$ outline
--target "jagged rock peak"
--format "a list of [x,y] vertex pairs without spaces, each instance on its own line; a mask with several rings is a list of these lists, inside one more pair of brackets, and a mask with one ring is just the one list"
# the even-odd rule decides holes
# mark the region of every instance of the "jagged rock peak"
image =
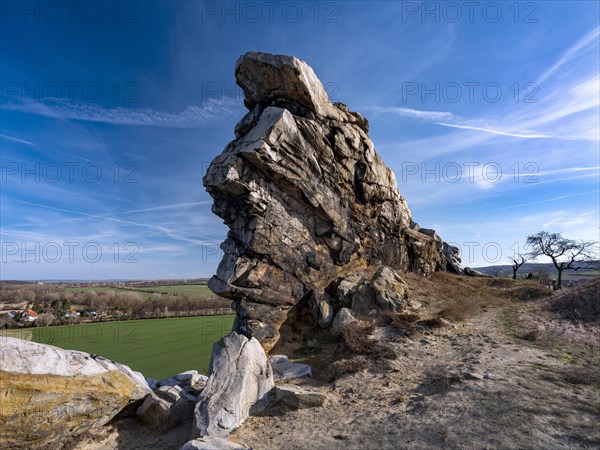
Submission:
[[323,85],[309,65],[305,62],[293,56],[279,55],[257,52],[247,52],[237,60],[235,70],[236,82],[244,91],[246,105],[251,112],[258,104],[261,110],[268,106],[281,106],[291,110],[296,115],[305,116],[314,114],[345,122],[356,123],[368,133],[368,122],[360,114],[351,112],[343,103],[332,104]]
[[317,324],[325,328],[342,306],[333,299],[336,284],[349,273],[375,269],[383,264],[397,270],[411,271],[428,275],[446,267],[441,239],[420,232],[412,220],[411,212],[398,190],[395,176],[378,155],[367,133],[369,124],[360,114],[352,112],[343,104],[332,105],[322,85],[308,64],[294,57],[251,52],[239,58],[236,65],[236,79],[244,91],[249,112],[235,127],[236,137],[211,164],[204,178],[204,184],[214,200],[213,210],[230,228],[227,238],[221,246],[224,256],[209,286],[216,294],[232,299],[237,315],[234,330],[249,337],[256,337],[268,352],[278,340],[281,326],[294,321],[301,309],[311,311]]

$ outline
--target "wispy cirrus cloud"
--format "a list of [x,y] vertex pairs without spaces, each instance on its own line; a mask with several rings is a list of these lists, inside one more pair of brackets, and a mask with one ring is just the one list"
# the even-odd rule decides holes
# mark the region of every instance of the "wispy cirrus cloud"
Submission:
[[461,117],[450,112],[434,111],[427,111],[401,107],[368,107],[364,109],[370,110],[376,113],[387,113],[399,116],[419,119],[445,127],[478,131],[491,134],[528,139],[551,138],[556,137],[549,134],[533,132],[529,132],[521,130],[507,130],[495,128],[490,122],[482,119],[474,120],[468,120]]
[[0,133],[0,138],[6,140],[20,144],[26,145],[29,146],[36,146],[36,144],[27,140],[4,134]]
[[48,117],[63,119],[120,125],[152,126],[170,128],[193,128],[212,123],[221,119],[240,114],[244,108],[237,100],[225,97],[221,99],[208,99],[200,105],[187,106],[183,111],[174,113],[145,108],[126,108],[122,107],[106,108],[96,104],[79,104],[64,100],[39,102],[30,100],[22,103],[2,104],[2,109],[16,111]]
[[600,36],[600,27],[597,27],[584,36],[574,44],[551,66],[537,79],[537,84],[539,85],[554,74],[559,68],[572,59],[582,53],[591,49],[595,45],[597,44]]

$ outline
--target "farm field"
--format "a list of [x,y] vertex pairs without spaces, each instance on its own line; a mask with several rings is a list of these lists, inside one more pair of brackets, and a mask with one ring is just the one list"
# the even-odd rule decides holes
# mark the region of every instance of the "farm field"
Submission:
[[[178,293],[185,294],[192,296],[214,296],[215,294],[205,285],[193,285],[167,285],[153,286],[145,288],[140,288],[144,290],[163,293],[164,292],[172,294]],[[138,288],[133,288],[137,290]]]
[[82,292],[93,291],[97,293],[106,292],[132,292],[130,291],[136,292],[141,295],[143,299],[147,299],[153,294],[148,292],[143,292],[132,289],[126,288],[102,287],[83,287],[79,288],[66,288],[67,291],[76,292]]
[[144,299],[148,298],[154,293],[185,294],[194,297],[213,297],[216,295],[205,285],[161,285],[157,286],[137,287],[126,288],[104,287],[93,287],[71,288],[67,288],[68,291],[77,292],[95,291],[97,292],[120,291],[134,291],[140,293]]
[[55,346],[97,354],[117,362],[125,364],[147,377],[161,379],[188,370],[194,369],[206,374],[210,360],[212,345],[223,336],[229,334],[233,324],[234,316],[205,316],[200,317],[161,319],[79,324],[62,326],[29,328],[25,330],[9,330],[2,332],[9,336],[13,336]]

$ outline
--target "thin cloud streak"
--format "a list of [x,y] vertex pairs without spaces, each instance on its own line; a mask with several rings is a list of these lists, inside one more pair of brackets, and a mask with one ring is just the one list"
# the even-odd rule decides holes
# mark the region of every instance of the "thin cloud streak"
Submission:
[[211,204],[214,202],[206,200],[208,201],[195,202],[183,203],[153,207],[144,209],[140,209],[134,210],[124,211],[123,214],[139,213],[146,212],[150,212],[166,210],[186,208],[187,207],[199,206]]
[[29,141],[4,134],[0,133],[0,138],[13,142],[30,146],[36,146],[36,144]]
[[496,210],[505,210],[517,208],[527,206],[546,203],[564,199],[569,198],[581,196],[596,193],[600,193],[600,190],[593,190],[595,191],[590,191],[573,194],[555,197],[549,199],[532,202],[525,203],[516,205],[512,205],[507,207],[499,208]]
[[587,50],[593,45],[597,43],[600,35],[600,27],[597,27],[578,41],[566,51],[556,63],[555,63],[540,76],[537,81],[537,84],[540,84],[555,73],[560,67],[576,56],[579,51],[583,49]]
[[3,109],[21,112],[48,117],[73,120],[121,125],[154,126],[168,128],[195,128],[232,115],[240,114],[244,108],[234,99],[225,98],[220,100],[214,99],[209,99],[199,106],[193,105],[178,113],[173,113],[144,108],[126,108],[120,107],[109,109],[93,104],[78,104],[65,102],[52,104],[31,101],[20,104],[13,104],[3,105]]
[[446,123],[438,122],[438,126],[439,125],[446,127],[478,131],[504,136],[522,138],[528,139],[551,138],[555,138],[555,136],[543,134],[526,134],[518,132],[503,131],[480,127],[468,125],[463,125]]

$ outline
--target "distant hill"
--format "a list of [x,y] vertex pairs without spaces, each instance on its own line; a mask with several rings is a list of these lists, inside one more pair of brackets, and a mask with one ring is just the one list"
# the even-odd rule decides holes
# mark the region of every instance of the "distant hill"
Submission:
[[[552,263],[526,263],[519,268],[518,275],[523,276],[529,273],[534,273],[541,271],[547,271],[551,278],[556,278],[556,270]],[[580,269],[576,271],[568,270],[563,272],[563,279],[570,280],[585,279],[600,276],[600,269]],[[479,267],[474,268],[486,274],[497,276],[508,276],[512,277],[512,269],[511,265],[498,265],[494,266]]]

